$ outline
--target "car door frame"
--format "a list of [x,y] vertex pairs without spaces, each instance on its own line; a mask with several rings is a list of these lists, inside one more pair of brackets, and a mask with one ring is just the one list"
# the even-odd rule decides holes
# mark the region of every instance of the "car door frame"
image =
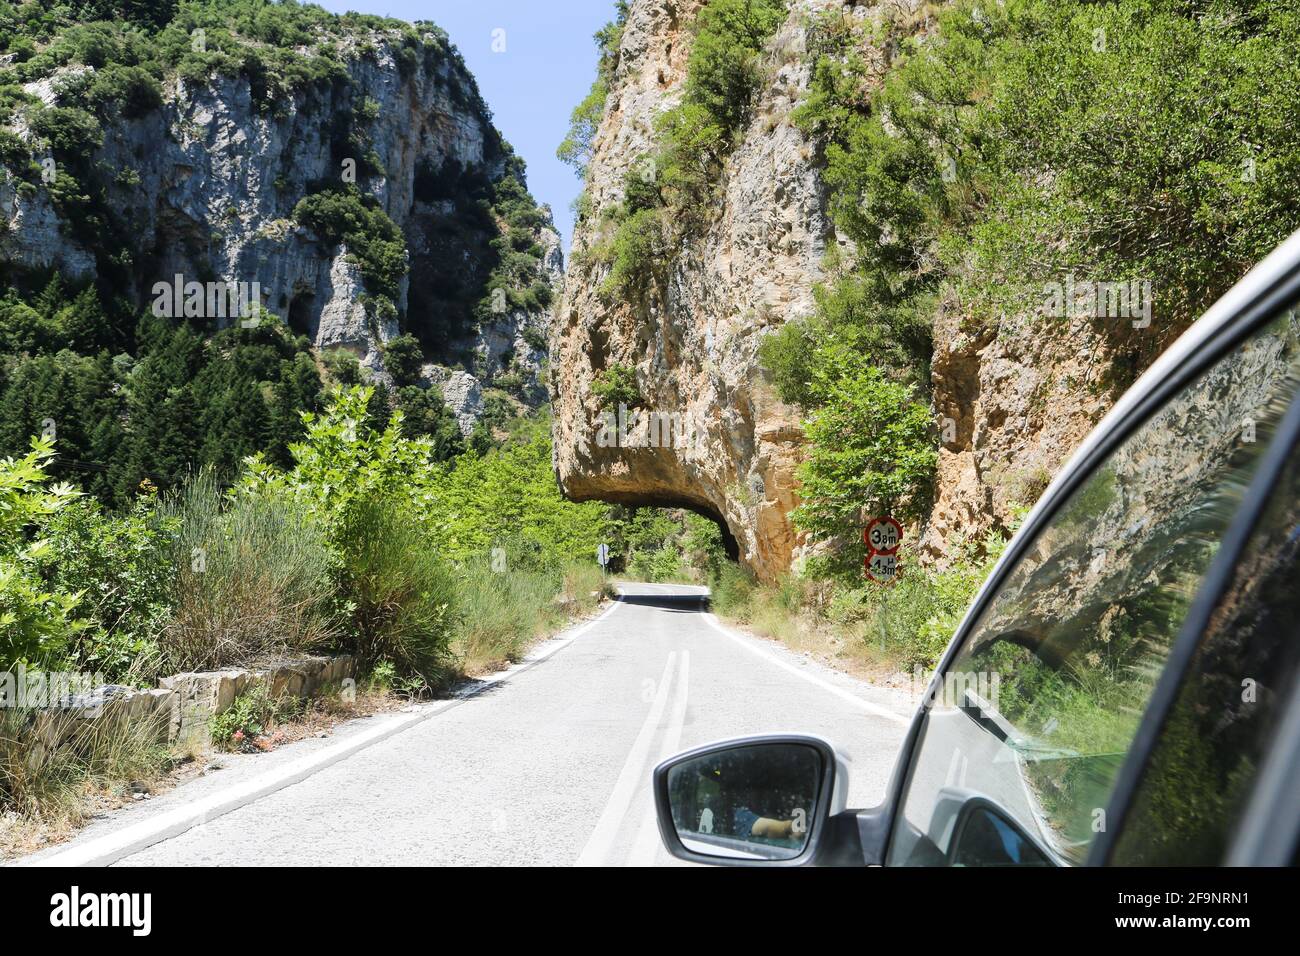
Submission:
[[[1282,310],[1300,299],[1300,234],[1296,232],[1226,294],[1142,375],[1084,442],[1036,504],[979,591],[942,656],[926,695],[910,724],[881,806],[857,813],[857,835],[866,865],[882,865],[887,858],[894,822],[909,780],[923,721],[959,651],[1014,568],[1073,493],[1149,418]],[[1300,415],[1300,402],[1293,401],[1228,529],[1179,633],[1120,770],[1107,812],[1108,825],[1095,842],[1084,865],[1102,865],[1108,860],[1166,718],[1204,632],[1204,623],[1227,583],[1224,579],[1249,539],[1249,534],[1290,448],[1282,448],[1293,419]]]

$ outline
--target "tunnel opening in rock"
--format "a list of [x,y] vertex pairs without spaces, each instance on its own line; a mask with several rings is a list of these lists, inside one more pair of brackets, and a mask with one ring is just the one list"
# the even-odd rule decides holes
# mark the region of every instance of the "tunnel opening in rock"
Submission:
[[708,504],[693,500],[668,496],[642,495],[623,495],[616,493],[599,496],[599,499],[615,505],[621,505],[631,512],[643,510],[650,511],[686,511],[705,519],[715,525],[720,532],[722,548],[727,559],[734,562],[739,560],[739,543],[718,511]]

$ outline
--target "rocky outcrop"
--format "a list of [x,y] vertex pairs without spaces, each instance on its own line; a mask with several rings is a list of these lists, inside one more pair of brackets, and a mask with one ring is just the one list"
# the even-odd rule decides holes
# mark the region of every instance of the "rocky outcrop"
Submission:
[[[511,158],[458,55],[438,32],[424,34],[423,61],[415,68],[403,68],[401,36],[394,31],[359,26],[338,43],[337,56],[347,72],[347,81],[311,85],[269,109],[257,103],[246,75],[219,75],[197,81],[171,74],[163,82],[163,105],[134,118],[116,116],[104,124],[104,142],[90,160],[108,174],[107,199],[112,215],[134,241],[126,296],[147,307],[154,282],[184,279],[258,282],[263,307],[322,348],[346,347],[376,374],[383,375],[382,344],[404,330],[420,336],[430,360],[475,376],[482,386],[507,373],[523,380],[519,394],[541,399],[541,350],[522,341],[541,342],[546,326],[546,308],[494,310],[488,320],[451,317],[444,286],[460,297],[487,297],[494,224],[465,221],[457,194],[460,182],[495,182],[510,168]],[[359,167],[355,181],[403,232],[410,269],[384,306],[367,286],[347,244],[331,244],[294,220],[295,204],[325,183],[340,183]],[[58,270],[74,280],[102,277],[96,252],[56,211],[47,191],[6,175],[0,185],[0,264],[14,272]],[[59,90],[91,67],[74,66],[27,85],[27,91],[49,106],[60,102]],[[536,230],[535,241],[546,250],[545,271],[559,289],[558,235],[548,224]],[[36,163],[52,159],[28,129],[27,108],[16,112],[10,128],[31,145]],[[442,181],[442,193],[427,189],[429,181]]]
[[[569,270],[552,340],[556,471],[565,493],[574,499],[685,506],[719,519],[734,540],[739,557],[767,578],[788,569],[799,544],[788,515],[797,502],[795,471],[803,438],[798,410],[783,403],[766,380],[756,355],[764,331],[813,310],[812,289],[832,230],[824,211],[824,192],[811,145],[789,118],[807,85],[808,71],[802,57],[804,4],[794,4],[790,17],[769,43],[763,65],[764,78],[751,123],[727,163],[721,199],[704,235],[680,250],[660,288],[643,302],[607,305],[598,293],[606,268],[582,258],[601,237],[599,215],[586,217],[576,228]],[[627,174],[651,147],[654,117],[680,97],[690,39],[689,27],[700,4],[691,0],[633,0],[626,17],[615,78],[593,148],[587,183],[590,207],[599,211],[621,200]],[[602,430],[609,412],[592,387],[598,375],[615,366],[633,368],[641,398],[638,421],[627,423],[631,439],[614,448]],[[665,422],[683,439],[662,441]]]
[[[593,213],[579,223],[552,342],[556,473],[565,492],[573,498],[688,506],[718,519],[734,538],[739,558],[768,580],[788,571],[810,547],[793,528],[789,513],[798,503],[797,468],[803,453],[802,411],[780,402],[756,357],[763,336],[786,321],[810,314],[827,246],[848,244],[829,221],[818,151],[790,119],[808,87],[805,24],[821,8],[842,8],[846,15],[870,19],[892,7],[834,0],[794,0],[786,21],[767,45],[760,66],[761,82],[750,119],[722,172],[720,195],[702,235],[673,250],[667,276],[643,302],[607,302],[599,293],[610,266],[588,253],[606,237],[608,225],[599,214],[622,200],[628,176],[653,148],[653,119],[681,96],[697,0],[633,0],[627,13],[616,69],[588,168],[587,201]],[[972,332],[955,303],[940,301],[935,314],[931,396],[940,445],[935,501],[930,519],[907,533],[921,562],[942,564],[960,541],[1012,523],[1019,508],[1031,503],[1123,388],[1114,377],[1116,332],[1087,320],[1050,318],[1033,313],[1003,318],[998,328]],[[595,386],[612,367],[632,369],[643,415],[628,441],[599,441],[606,409]],[[654,414],[682,414],[690,440],[667,448],[654,441]],[[926,29],[930,21],[912,4],[913,29]]]
[[954,542],[1013,524],[1018,511],[1035,502],[1055,473],[1114,402],[1114,390],[1109,380],[1114,335],[1093,321],[1079,318],[1061,319],[1034,314],[1005,318],[999,328],[973,332],[964,328],[961,317],[947,302],[941,304],[936,317],[932,371],[933,405],[940,442],[934,507],[919,541],[922,558],[943,565]]

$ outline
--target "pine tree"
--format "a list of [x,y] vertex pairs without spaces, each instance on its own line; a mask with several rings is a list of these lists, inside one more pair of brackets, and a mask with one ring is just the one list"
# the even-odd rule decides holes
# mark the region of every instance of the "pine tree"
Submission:
[[57,320],[63,343],[68,347],[80,353],[89,355],[120,346],[120,340],[102,305],[98,294],[93,287],[88,287],[76,296],[72,303],[60,310]]

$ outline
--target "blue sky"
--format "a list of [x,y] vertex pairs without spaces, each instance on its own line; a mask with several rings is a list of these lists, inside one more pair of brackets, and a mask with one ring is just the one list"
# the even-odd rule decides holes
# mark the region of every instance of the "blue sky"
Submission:
[[[572,231],[571,203],[581,189],[573,170],[556,159],[555,150],[565,134],[571,109],[585,96],[596,74],[596,48],[591,36],[614,15],[614,0],[315,0],[332,12],[358,11],[409,20],[430,20],[444,28],[461,52],[494,116],[494,123],[527,163],[529,186],[536,199],[551,205],[567,253]],[[493,52],[493,30],[504,30],[505,52]]]

